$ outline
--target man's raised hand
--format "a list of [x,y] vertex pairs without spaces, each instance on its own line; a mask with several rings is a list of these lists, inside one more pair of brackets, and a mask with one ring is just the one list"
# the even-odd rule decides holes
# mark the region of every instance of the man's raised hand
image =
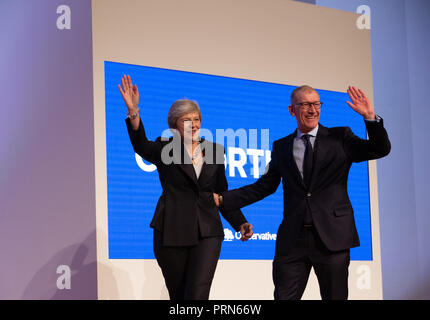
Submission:
[[346,102],[351,108],[364,117],[364,119],[375,119],[375,116],[374,109],[371,103],[364,93],[359,89],[356,88],[352,86],[348,86],[347,92],[352,102],[346,101]]

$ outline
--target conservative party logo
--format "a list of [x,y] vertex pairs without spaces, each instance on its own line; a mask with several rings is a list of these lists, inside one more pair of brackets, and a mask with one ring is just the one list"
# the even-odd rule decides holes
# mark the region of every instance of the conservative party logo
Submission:
[[[250,240],[271,241],[276,241],[276,236],[278,235],[268,232],[264,233],[254,233]],[[240,240],[241,236],[240,232],[234,232],[230,229],[228,228],[224,228],[224,241],[229,242],[231,242],[235,240]]]

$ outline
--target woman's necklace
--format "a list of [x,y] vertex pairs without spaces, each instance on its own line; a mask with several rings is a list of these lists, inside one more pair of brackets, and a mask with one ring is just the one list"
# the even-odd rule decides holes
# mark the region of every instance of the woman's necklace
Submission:
[[193,163],[194,165],[197,161],[200,156],[201,158],[201,152],[200,141],[192,153],[192,154],[191,158]]

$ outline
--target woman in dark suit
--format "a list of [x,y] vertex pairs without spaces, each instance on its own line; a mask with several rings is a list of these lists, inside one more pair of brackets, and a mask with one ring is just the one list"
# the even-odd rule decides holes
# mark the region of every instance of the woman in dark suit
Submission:
[[[136,84],[133,86],[130,76],[124,76],[118,86],[128,110],[126,123],[130,139],[135,152],[147,161],[156,165],[163,191],[158,201],[151,224],[154,231],[154,254],[161,269],[169,292],[170,299],[182,300],[195,299],[208,299],[224,236],[223,228],[218,211],[212,196],[212,192],[219,193],[227,190],[224,162],[224,148],[220,145],[199,138],[201,119],[200,108],[196,102],[186,99],[179,100],[173,103],[168,114],[168,123],[173,135],[171,139],[157,138],[155,142],[148,140],[139,114],[139,93]],[[240,210],[226,212],[221,210],[223,216],[235,230],[241,232],[241,240],[246,242],[252,235],[252,225],[248,223]]]

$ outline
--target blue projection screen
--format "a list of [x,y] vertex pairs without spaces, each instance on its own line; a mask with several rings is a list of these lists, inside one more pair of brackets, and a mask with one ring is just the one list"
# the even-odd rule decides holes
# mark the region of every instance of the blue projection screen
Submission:
[[[207,139],[223,144],[226,150],[226,174],[230,190],[255,182],[264,172],[265,165],[270,159],[270,150],[274,141],[291,133],[296,127],[296,120],[288,112],[291,91],[299,84],[286,85],[135,65],[105,61],[105,80],[108,223],[109,259],[154,259],[152,238],[153,230],[149,227],[158,199],[162,192],[155,166],[147,163],[134,153],[125,124],[126,108],[117,86],[124,74],[130,75],[139,88],[141,117],[148,137],[153,140],[162,135],[168,135],[167,115],[170,107],[175,100],[185,97],[199,102],[202,113],[202,134]],[[277,229],[282,220],[283,206],[281,183],[276,193],[242,210],[248,220],[254,227],[254,237],[243,244],[230,225],[223,219],[225,237],[220,259],[273,260]],[[348,190],[353,207],[361,245],[351,250],[351,260],[372,261],[372,250],[368,163],[353,164],[349,175]],[[364,120],[344,103],[349,99],[346,93],[317,89],[324,104],[319,122],[326,126],[349,126],[360,138],[366,138]],[[233,141],[217,139],[217,132],[225,132],[231,129],[238,137]],[[239,135],[246,138],[246,146],[239,145]]]

